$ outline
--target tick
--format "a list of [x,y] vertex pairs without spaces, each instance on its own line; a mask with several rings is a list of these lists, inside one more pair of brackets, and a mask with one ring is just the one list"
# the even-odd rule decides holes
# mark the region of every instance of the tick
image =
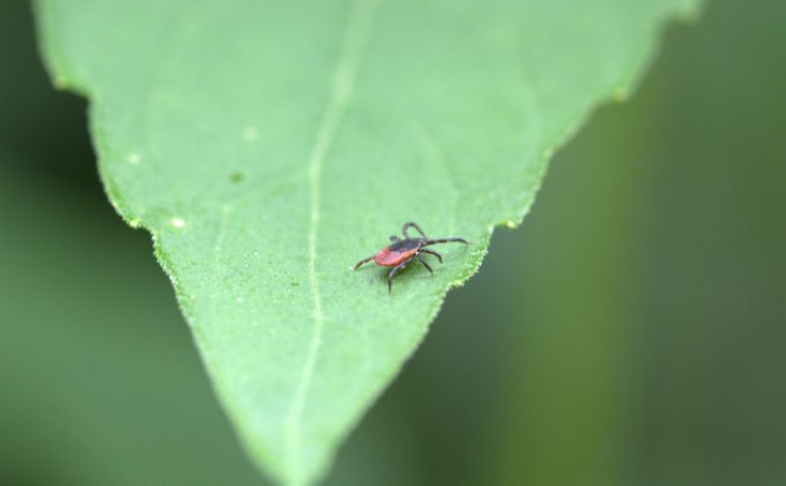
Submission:
[[[424,259],[422,254],[428,254],[436,257],[442,263],[442,255],[425,247],[432,245],[453,242],[469,244],[465,239],[458,237],[444,237],[431,240],[415,222],[406,222],[402,228],[403,239],[396,236],[390,236],[391,245],[387,246],[374,255],[362,260],[351,269],[356,270],[364,264],[373,260],[376,265],[387,267],[393,267],[388,274],[388,281],[389,293],[392,293],[392,280],[396,273],[400,271],[416,258],[422,263],[429,272],[433,274],[433,270]],[[407,231],[413,227],[422,237],[411,237]]]

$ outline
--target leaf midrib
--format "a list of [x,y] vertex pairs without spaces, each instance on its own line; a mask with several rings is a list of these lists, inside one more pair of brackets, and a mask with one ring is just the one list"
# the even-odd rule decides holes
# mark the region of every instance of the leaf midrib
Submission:
[[302,448],[300,443],[302,418],[319,354],[324,326],[324,318],[316,268],[317,254],[317,241],[320,219],[321,189],[322,172],[323,166],[347,107],[353,95],[358,68],[367,43],[368,33],[381,0],[355,0],[351,6],[343,37],[342,45],[333,74],[332,87],[323,117],[318,127],[314,145],[310,153],[308,165],[310,208],[310,220],[308,238],[308,272],[314,307],[312,335],[297,388],[286,414],[283,426],[283,436],[289,473],[294,473],[301,470]]

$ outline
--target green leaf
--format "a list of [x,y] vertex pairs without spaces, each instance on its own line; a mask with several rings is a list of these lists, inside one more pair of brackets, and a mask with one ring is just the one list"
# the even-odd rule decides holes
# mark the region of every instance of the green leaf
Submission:
[[[312,483],[324,474],[336,448],[422,340],[448,289],[465,281],[479,267],[495,224],[517,225],[532,203],[552,152],[572,134],[599,102],[626,97],[651,55],[658,30],[669,15],[693,16],[697,6],[694,0],[520,1],[399,0],[315,1],[39,0],[37,9],[44,53],[57,86],[81,92],[91,100],[91,121],[102,177],[111,200],[128,223],[152,232],[157,256],[171,279],[217,392],[252,457],[273,477],[286,484]],[[365,267],[353,274],[348,267],[381,247],[408,220],[418,221],[430,236],[462,235],[473,245],[447,245],[433,275],[417,264],[399,275],[389,296],[383,270]]]

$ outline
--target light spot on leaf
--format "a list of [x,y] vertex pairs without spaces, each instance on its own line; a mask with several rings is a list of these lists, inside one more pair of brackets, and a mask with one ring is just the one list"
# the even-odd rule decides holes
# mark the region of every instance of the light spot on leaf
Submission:
[[248,142],[253,142],[257,140],[258,136],[258,130],[255,128],[257,127],[249,126],[243,130],[243,138]]

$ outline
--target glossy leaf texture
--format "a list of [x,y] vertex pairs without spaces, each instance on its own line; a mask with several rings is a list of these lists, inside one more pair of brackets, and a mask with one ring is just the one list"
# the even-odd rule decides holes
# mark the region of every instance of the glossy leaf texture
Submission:
[[[673,15],[691,19],[698,7],[694,0],[605,1],[372,0],[334,1],[38,0],[37,11],[44,55],[56,85],[85,95],[91,102],[91,123],[103,181],[112,203],[129,224],[152,232],[157,256],[170,278],[219,397],[253,459],[271,476],[283,484],[311,484],[324,475],[339,444],[397,373],[421,341],[450,287],[461,284],[478,269],[495,225],[517,225],[531,206],[552,152],[572,134],[599,102],[625,98],[652,56],[660,29]],[[434,275],[416,263],[398,276],[389,296],[383,270],[367,266],[353,273],[350,266],[378,250],[409,220],[417,221],[430,236],[462,235],[473,245],[444,245],[445,264],[434,263]]]

